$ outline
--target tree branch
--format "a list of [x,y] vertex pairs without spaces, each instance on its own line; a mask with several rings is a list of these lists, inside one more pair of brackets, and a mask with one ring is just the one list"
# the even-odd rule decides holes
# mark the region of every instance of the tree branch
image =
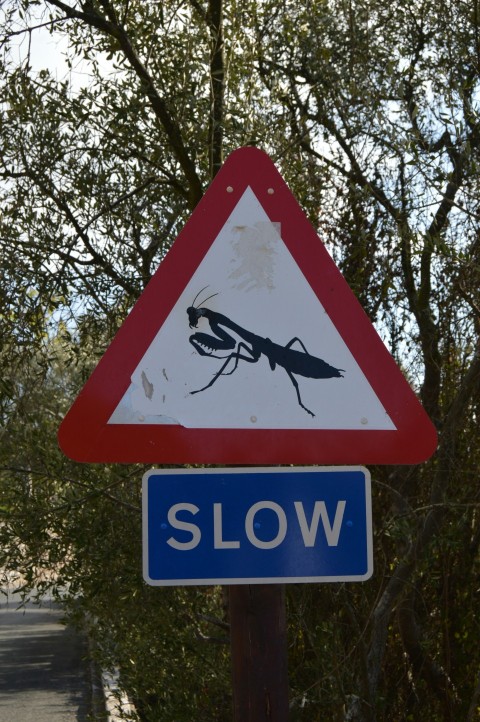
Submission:
[[448,711],[447,719],[452,719],[452,713],[455,703],[452,685],[447,673],[431,659],[423,647],[421,637],[420,628],[415,613],[415,602],[416,592],[413,588],[401,601],[397,610],[397,616],[399,624],[399,628],[405,650],[412,666],[413,672],[416,678],[422,677],[427,682],[428,686]]
[[92,6],[84,2],[82,11],[78,11],[60,0],[45,0],[50,4],[63,11],[68,18],[80,20],[86,24],[97,29],[111,37],[122,52],[137,76],[143,91],[149,100],[153,110],[168,138],[174,153],[186,177],[189,187],[188,201],[190,208],[194,208],[203,195],[203,189],[193,161],[189,154],[183,141],[181,131],[168,106],[167,102],[160,95],[150,74],[136,52],[125,29],[118,21],[113,7],[107,0],[103,0],[102,4],[108,15],[108,19],[94,10]]
[[456,458],[454,450],[458,428],[466,414],[471,400],[477,398],[480,391],[480,343],[468,371],[465,375],[445,420],[438,455],[438,465],[430,497],[430,510],[417,527],[416,537],[412,540],[403,560],[398,563],[391,576],[372,615],[372,630],[368,660],[370,691],[371,698],[375,698],[388,634],[388,627],[392,611],[397,601],[408,588],[418,562],[424,556],[431,541],[439,532],[447,507],[444,503]]
[[122,288],[133,298],[138,297],[138,289],[126,280],[123,275],[119,274],[115,269],[112,264],[107,261],[102,254],[95,249],[92,244],[89,236],[85,229],[81,226],[67,202],[60,194],[37,176],[31,177],[45,195],[51,199],[73,227],[78,236],[82,241],[85,247],[92,257],[95,264],[104,271],[105,274],[115,282],[118,286]]
[[211,179],[215,176],[223,162],[224,105],[224,93],[225,79],[224,56],[223,17],[223,0],[210,0],[207,15],[207,20],[210,32],[211,42],[210,71],[210,84],[211,106],[209,124],[210,173]]

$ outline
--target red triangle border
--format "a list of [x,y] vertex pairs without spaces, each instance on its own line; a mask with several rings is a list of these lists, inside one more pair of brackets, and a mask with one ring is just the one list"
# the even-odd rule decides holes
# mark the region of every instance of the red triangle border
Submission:
[[[80,462],[176,464],[414,464],[426,461],[434,452],[438,443],[435,428],[296,200],[270,158],[255,147],[246,147],[233,152],[226,161],[125,321],[69,411],[59,429],[59,444],[66,455]],[[129,386],[132,374],[215,239],[248,186],[252,189],[272,222],[280,222],[282,239],[397,428],[393,431],[366,430],[256,429],[189,429],[176,425],[109,425],[108,421]]]

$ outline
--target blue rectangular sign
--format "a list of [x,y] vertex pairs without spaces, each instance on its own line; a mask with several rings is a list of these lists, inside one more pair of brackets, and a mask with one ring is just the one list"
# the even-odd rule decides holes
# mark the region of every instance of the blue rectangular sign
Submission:
[[370,475],[364,467],[344,467],[322,468],[301,468],[161,469],[148,472],[143,479],[143,546],[144,579],[151,585],[171,585],[308,582],[365,581],[373,572],[372,550]]

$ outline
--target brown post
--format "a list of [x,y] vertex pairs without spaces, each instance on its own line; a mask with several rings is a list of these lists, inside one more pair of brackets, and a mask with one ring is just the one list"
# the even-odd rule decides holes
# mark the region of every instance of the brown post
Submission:
[[234,715],[235,722],[288,722],[289,703],[288,698],[287,644],[286,633],[285,586],[278,584],[266,584],[264,585],[237,585],[229,587],[229,611],[231,631],[231,643]]

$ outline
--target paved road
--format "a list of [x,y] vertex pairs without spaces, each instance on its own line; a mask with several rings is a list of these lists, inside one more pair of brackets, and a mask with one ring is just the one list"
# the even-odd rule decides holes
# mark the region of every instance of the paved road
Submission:
[[85,657],[86,651],[83,640],[71,630],[64,627],[60,622],[63,613],[47,598],[40,607],[30,604],[24,609],[17,610],[19,602],[18,595],[10,592],[7,598],[0,592],[0,722],[87,722],[90,709],[90,690],[88,669]]

